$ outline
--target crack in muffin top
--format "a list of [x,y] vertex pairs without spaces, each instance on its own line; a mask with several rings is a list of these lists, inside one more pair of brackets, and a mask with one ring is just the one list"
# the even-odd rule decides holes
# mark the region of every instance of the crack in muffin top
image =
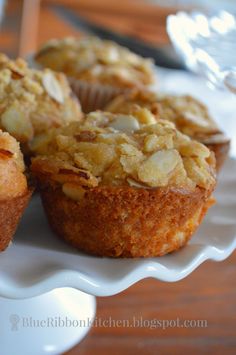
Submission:
[[134,115],[114,114],[98,111],[88,114],[81,124],[73,123],[63,128],[52,130],[48,133],[37,137],[32,143],[31,150],[40,155],[33,159],[32,166],[33,172],[41,174],[46,178],[61,184],[70,183],[86,187],[95,187],[99,185],[120,186],[126,185],[134,187],[150,188],[171,186],[192,189],[198,186],[206,189],[215,184],[215,163],[214,154],[204,145],[177,131],[173,123],[163,120],[157,120],[147,108],[144,112]]

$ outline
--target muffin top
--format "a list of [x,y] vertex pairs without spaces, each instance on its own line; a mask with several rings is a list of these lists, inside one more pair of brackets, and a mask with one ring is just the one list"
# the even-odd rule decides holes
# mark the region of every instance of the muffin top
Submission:
[[[76,196],[78,190],[99,186],[130,186],[139,188],[174,187],[188,189],[193,189],[197,186],[207,188],[214,185],[215,181],[214,167],[215,163],[214,156],[208,148],[177,131],[172,123],[165,120],[159,120],[154,124],[143,124],[143,117],[132,115],[114,114],[97,111],[87,115],[83,124],[72,123],[66,127],[51,131],[46,135],[42,136],[34,142],[33,150],[40,155],[32,160],[32,171],[47,182],[62,185],[63,191],[71,197]],[[147,115],[152,115],[149,110]]]
[[35,57],[35,60],[42,65],[57,71],[61,71],[70,77],[90,82],[98,82],[104,84],[121,87],[130,87],[148,85],[153,82],[154,73],[153,64],[151,59],[146,59],[111,41],[104,40],[94,37],[88,37],[80,39],[69,37],[62,39],[54,39],[44,44]]
[[30,69],[25,61],[21,59],[13,61],[9,59],[4,55],[0,53],[0,129],[7,131],[23,144],[27,145],[35,135],[46,131],[52,127],[59,127],[73,121],[78,121],[82,116],[80,105],[77,100],[73,95],[64,74],[52,72],[50,69],[40,70]]
[[133,91],[117,97],[108,104],[105,108],[105,110],[113,113],[121,113],[130,114],[134,113],[141,108],[146,108],[152,112],[157,118],[168,120],[174,123],[179,131],[187,135],[196,139],[200,139],[215,134],[221,133],[215,122],[211,117],[206,106],[196,99],[188,95],[183,96],[179,96],[156,93],[146,90],[133,90]]
[[27,182],[26,178],[24,174],[25,167],[22,152],[21,154],[19,143],[11,136],[7,132],[3,132],[0,129],[0,200],[6,200],[9,198],[15,197],[19,195],[24,193],[27,187]]

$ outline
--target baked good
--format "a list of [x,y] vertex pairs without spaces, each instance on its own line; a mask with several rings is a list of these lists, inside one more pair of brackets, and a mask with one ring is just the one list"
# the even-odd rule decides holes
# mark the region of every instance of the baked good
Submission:
[[7,133],[0,130],[0,251],[5,250],[11,241],[24,210],[30,198],[32,191],[32,189],[28,187],[27,179],[24,173],[25,168],[22,154],[20,150],[19,143]]
[[126,88],[134,87],[142,85],[150,85],[153,81],[153,67],[151,59],[145,59],[126,48],[119,45],[114,42],[94,37],[78,38],[68,37],[61,39],[54,39],[47,42],[39,49],[35,56],[35,60],[44,67],[48,67],[56,71],[63,72],[70,77],[92,83],[97,82],[108,85]]
[[19,141],[22,145],[24,152],[28,152],[30,141],[39,134],[53,127],[59,127],[82,118],[82,114],[79,102],[72,92],[64,74],[59,73],[55,73],[48,69],[42,70],[38,70],[30,69],[24,60],[18,59],[14,61],[7,58],[4,54],[0,54],[0,129],[7,131]]
[[83,112],[88,113],[102,108],[112,99],[121,93],[136,87],[141,87],[149,85],[154,82],[154,67],[151,59],[145,59],[126,48],[119,45],[113,42],[93,37],[80,38],[73,38],[55,39],[48,42],[39,50],[35,57],[36,62],[44,67],[48,67],[54,70],[64,72],[67,76],[74,92],[81,102]]
[[230,141],[220,129],[211,117],[206,106],[198,100],[188,95],[179,96],[156,93],[146,90],[137,90],[121,95],[120,95],[107,104],[104,110],[114,113],[120,113],[131,114],[138,111],[141,116],[143,111],[143,109],[149,109],[158,120],[159,118],[168,120],[174,123],[179,131],[206,145],[215,153],[216,159],[217,170],[220,170],[228,154],[230,146]]
[[165,120],[159,120],[154,124],[155,119],[150,111],[146,111],[147,118],[138,116],[98,112],[88,114],[82,124],[73,123],[64,128],[52,131],[48,135],[35,142],[34,151],[40,155],[32,159],[31,169],[38,182],[43,204],[52,229],[69,243],[78,248],[92,254],[115,257],[140,257],[159,256],[173,251],[185,245],[200,223],[212,201],[212,192],[215,186],[215,162],[214,155],[207,147],[176,130],[174,124]]

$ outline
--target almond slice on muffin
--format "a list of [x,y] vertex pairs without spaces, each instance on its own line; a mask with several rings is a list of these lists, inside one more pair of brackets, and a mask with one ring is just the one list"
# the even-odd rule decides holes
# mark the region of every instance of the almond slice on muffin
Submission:
[[135,123],[132,130],[130,125],[124,124],[124,116],[100,112],[95,112],[87,116],[82,124],[73,123],[67,127],[49,132],[49,139],[41,140],[41,144],[37,146],[36,153],[42,153],[32,160],[31,169],[38,182],[43,204],[52,230],[70,244],[83,251],[101,256],[120,257],[141,257],[160,256],[178,249],[186,244],[200,223],[207,210],[212,203],[212,192],[216,184],[214,155],[207,147],[177,131],[173,124],[164,120],[159,120],[154,124],[142,125],[139,117],[130,115],[125,118]]

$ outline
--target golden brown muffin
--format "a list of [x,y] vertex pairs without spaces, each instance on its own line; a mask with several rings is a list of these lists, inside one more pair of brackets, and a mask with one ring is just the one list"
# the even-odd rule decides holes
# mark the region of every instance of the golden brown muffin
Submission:
[[47,137],[43,137],[34,144],[34,151],[43,154],[33,159],[31,168],[38,181],[44,207],[52,229],[69,243],[86,252],[103,256],[121,257],[156,256],[163,255],[184,246],[196,229],[211,203],[211,195],[215,185],[215,163],[214,156],[208,148],[177,131],[171,122],[160,120],[154,124],[147,124],[152,114],[148,111],[147,118],[121,114],[116,115],[102,112],[95,112],[88,115],[82,125],[74,123],[64,128],[53,131]]
[[114,42],[100,39],[96,37],[89,37],[80,39],[69,37],[62,39],[54,39],[49,41],[42,46],[35,57],[36,62],[40,64],[44,67],[50,68],[56,71],[64,72],[67,76],[87,82],[104,84],[123,88],[127,88],[152,84],[154,75],[153,64],[151,59],[145,59],[126,48],[119,45]]
[[28,68],[27,63],[20,58],[14,61],[10,60],[4,55],[0,53],[0,128],[8,132],[18,140],[22,144],[24,151],[28,150],[29,142],[40,133],[45,132],[50,128],[63,126],[71,122],[80,120],[82,116],[80,105],[77,100],[73,95],[66,78],[63,73],[55,73],[48,69],[39,71]]
[[19,143],[7,133],[3,133],[0,129],[0,251],[5,250],[11,241],[24,210],[30,198],[32,191],[28,186],[26,177],[24,173],[25,168],[22,154],[20,150]]
[[210,116],[206,106],[196,99],[190,96],[178,96],[163,94],[157,94],[151,91],[137,90],[133,90],[132,92],[121,95],[112,100],[104,109],[106,111],[117,113],[131,114],[138,111],[140,116],[142,115],[143,109],[148,109],[158,118],[169,120],[174,123],[179,131],[204,144],[215,153],[216,159],[217,170],[220,170],[228,154],[230,145],[230,141],[219,128]]

